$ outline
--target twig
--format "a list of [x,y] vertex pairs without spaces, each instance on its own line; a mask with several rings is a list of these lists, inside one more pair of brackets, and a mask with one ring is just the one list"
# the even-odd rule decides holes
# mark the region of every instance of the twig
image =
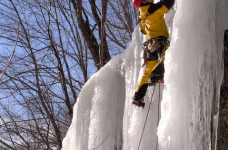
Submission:
[[0,76],[0,81],[2,77],[6,71],[8,67],[11,62],[13,56],[15,52],[18,40],[19,34],[19,28],[20,22],[18,22],[18,26],[17,31],[16,41],[14,47],[14,49],[7,64]]

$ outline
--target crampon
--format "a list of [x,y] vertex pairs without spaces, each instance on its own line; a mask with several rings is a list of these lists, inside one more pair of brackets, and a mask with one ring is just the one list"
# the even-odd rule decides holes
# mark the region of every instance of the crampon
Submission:
[[138,101],[137,100],[133,100],[132,104],[136,106],[144,108],[145,104],[144,100],[143,99]]

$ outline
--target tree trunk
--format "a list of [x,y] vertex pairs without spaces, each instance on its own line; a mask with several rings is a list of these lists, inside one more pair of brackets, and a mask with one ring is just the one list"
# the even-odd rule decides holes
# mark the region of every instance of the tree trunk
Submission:
[[217,144],[217,150],[227,150],[228,146],[228,59],[227,61],[228,55],[228,30],[226,30],[224,36],[224,81],[221,88],[220,98],[220,102],[219,119],[218,137]]
[[[102,32],[101,24],[101,20],[97,14],[96,11],[93,11],[93,16],[95,16],[96,21],[99,28],[99,33],[103,33],[104,33],[102,37],[101,34],[99,34],[100,41],[103,41],[102,48],[102,60],[101,58],[100,51],[100,47],[98,43],[99,43],[95,36],[93,32],[93,29],[90,28],[90,24],[89,19],[84,10],[82,6],[82,0],[71,0],[72,3],[75,11],[76,19],[77,17],[78,26],[87,45],[89,49],[93,59],[98,70],[108,62],[111,58],[107,44],[105,33],[106,32]],[[91,6],[95,5],[95,0],[93,4],[92,2]],[[95,9],[96,5],[92,8]],[[83,17],[84,15],[84,19]],[[107,5],[106,6],[107,8]]]

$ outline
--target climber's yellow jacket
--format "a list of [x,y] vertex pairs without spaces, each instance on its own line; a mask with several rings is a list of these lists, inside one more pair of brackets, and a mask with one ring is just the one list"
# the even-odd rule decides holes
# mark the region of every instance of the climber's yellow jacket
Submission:
[[146,33],[146,39],[148,40],[152,38],[157,38],[155,37],[163,36],[167,38],[168,40],[169,36],[166,24],[164,18],[164,14],[167,13],[172,6],[174,2],[174,0],[164,0],[155,4],[153,3],[147,3],[145,4],[141,3],[141,5],[139,9],[139,25],[141,30],[145,35]]

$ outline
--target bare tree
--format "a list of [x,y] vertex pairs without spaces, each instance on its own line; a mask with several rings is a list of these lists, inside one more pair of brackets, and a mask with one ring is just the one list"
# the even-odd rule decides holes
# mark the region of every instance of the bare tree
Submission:
[[[136,14],[131,5],[131,0],[126,0],[122,2],[109,1],[99,1],[63,0],[59,1],[47,0],[8,0],[4,1],[0,1],[0,41],[1,45],[0,56],[0,69],[2,74],[6,65],[7,67],[0,81],[0,132],[1,136],[0,141],[0,149],[61,149],[62,145],[61,141],[65,135],[73,116],[73,106],[76,102],[81,89],[91,75],[107,63],[112,57],[121,52],[126,48],[131,39],[131,34],[136,23]],[[14,47],[18,29],[17,47],[9,65],[7,64]]]
[[[109,61],[111,57],[110,56],[112,52],[112,42],[116,46],[122,47],[120,49],[125,49],[128,43],[131,38],[131,33],[132,33],[137,21],[136,22],[137,15],[136,11],[131,5],[131,0],[118,1],[114,1],[100,0],[101,4],[100,4],[94,0],[89,0],[89,3],[91,11],[85,10],[86,9],[83,5],[82,0],[71,0],[74,7],[75,13],[76,18],[77,16],[78,25],[80,29],[88,47],[98,70]],[[99,8],[103,9],[100,13]],[[100,35],[97,38],[96,34]],[[108,41],[111,43],[108,45]],[[109,4],[110,8],[108,9]]]
[[[96,24],[95,23],[91,29],[90,25],[91,27],[91,21],[84,8],[83,9],[82,0],[71,0],[72,3],[74,7],[76,17],[78,22],[78,26],[80,29],[83,36],[90,51],[94,61],[97,68],[98,69],[99,69],[107,62],[111,59],[108,48],[108,45],[106,40],[106,36],[103,31],[105,30],[103,29],[102,28],[102,24],[104,25],[104,21],[103,20],[103,24],[101,20],[102,20],[97,11],[97,6],[95,0],[89,0],[91,7],[93,17]],[[98,28],[99,40],[103,42],[102,43],[99,47],[99,43],[94,32],[93,33],[93,28],[95,27],[98,26]],[[104,6],[101,8],[105,10],[107,6],[106,4],[106,7]],[[102,54],[98,52],[100,52],[100,46],[102,50]],[[105,14],[102,16],[106,16]]]

